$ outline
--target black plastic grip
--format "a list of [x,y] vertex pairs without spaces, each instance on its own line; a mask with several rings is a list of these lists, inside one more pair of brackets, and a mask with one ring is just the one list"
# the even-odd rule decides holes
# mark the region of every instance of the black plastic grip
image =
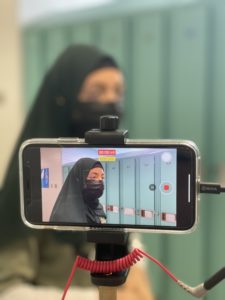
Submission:
[[208,279],[204,282],[204,286],[206,290],[210,290],[212,288],[225,278],[225,267],[224,267],[221,269]]
[[219,184],[215,183],[200,183],[200,193],[215,194],[219,194],[221,193],[220,188],[221,188]]
[[85,142],[89,144],[96,145],[104,144],[105,145],[122,145],[124,144],[128,134],[128,130],[119,130],[118,128],[119,120],[118,116],[108,115],[104,116],[101,116],[100,121],[100,129],[93,129],[86,132],[85,133]]

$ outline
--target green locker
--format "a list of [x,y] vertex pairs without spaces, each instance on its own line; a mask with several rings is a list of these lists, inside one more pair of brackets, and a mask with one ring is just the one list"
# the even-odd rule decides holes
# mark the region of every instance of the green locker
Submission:
[[70,31],[70,38],[71,44],[88,44],[95,45],[95,24],[90,23],[87,23],[83,24],[75,24],[71,26]]
[[163,68],[163,46],[162,48],[163,37],[162,16],[157,13],[146,15],[142,15],[134,17],[133,24],[132,49],[131,47],[132,55],[131,63],[132,67],[132,77],[131,81],[132,85],[131,89],[132,101],[132,128],[131,133],[136,138],[158,138],[162,136],[163,124],[161,119],[163,106],[163,88],[162,84]]
[[107,201],[106,205],[107,219],[107,223],[114,224],[119,224],[120,222],[120,205],[119,180],[120,176],[119,171],[119,161],[114,161],[116,162],[111,162],[107,163],[106,173],[105,184],[107,186],[106,197]]
[[212,79],[213,81],[213,93],[212,98],[210,102],[211,112],[213,113],[212,126],[212,148],[213,154],[211,157],[213,164],[218,166],[219,163],[225,165],[225,139],[222,133],[224,132],[225,126],[225,69],[225,36],[223,30],[225,27],[225,3],[220,3],[214,12],[215,27],[214,30],[214,49],[215,53],[213,58],[214,60],[214,66]]
[[69,44],[70,43],[69,38],[68,29],[65,27],[61,27],[57,28],[53,28],[45,29],[45,45],[43,46],[45,50],[44,52],[45,54],[45,62],[46,70],[54,64],[54,62],[57,58]]
[[120,68],[121,68],[125,78],[125,84],[124,109],[125,113],[120,123],[121,127],[124,127],[130,129],[130,120],[131,105],[130,76],[129,67],[130,69],[130,57],[131,49],[129,48],[129,44],[130,32],[128,26],[128,19],[123,17],[124,18],[117,18],[106,20],[99,21],[96,27],[96,45],[101,49],[114,57]]
[[136,158],[136,162],[137,166],[136,171],[136,208],[136,212],[138,212],[137,217],[137,224],[144,225],[154,225],[155,223],[154,217],[155,209],[155,192],[154,188],[149,188],[155,185],[155,176],[154,167],[155,163],[154,159],[154,155],[147,155],[145,156],[141,156]]
[[[169,137],[175,138],[190,139],[196,141],[202,153],[205,140],[206,94],[206,27],[207,15],[204,7],[197,6],[174,10],[170,14],[170,39],[169,86],[169,94],[168,98],[169,104],[169,122],[168,126]],[[170,268],[181,280],[186,281],[190,280],[195,284],[199,283],[204,277],[204,259],[205,251],[203,242],[204,232],[204,228],[188,235],[178,236],[168,236],[165,241],[165,248],[168,253],[167,264]],[[167,281],[167,299],[178,299],[187,300],[191,297],[172,282]]]
[[97,35],[98,46],[107,53],[113,56],[117,61],[124,71],[125,68],[126,70],[126,52],[127,30],[126,23],[122,18],[120,19],[116,19],[110,20],[105,21],[105,20],[98,24],[98,28]]
[[[211,164],[212,168],[208,170],[213,172],[212,180],[217,181],[225,185],[225,177],[218,178],[218,170],[221,166],[225,167],[225,137],[224,133],[225,125],[225,37],[224,33],[225,19],[225,5],[224,1],[219,1],[213,10],[213,15],[214,25],[212,33],[213,34],[212,38],[213,42],[212,48],[213,52],[213,67],[211,79],[212,89],[212,98],[210,99],[209,108],[211,110],[212,114],[210,125],[212,131],[209,132],[208,138],[211,151],[208,152],[207,158]],[[207,250],[206,254],[207,264],[207,273],[211,274],[215,272],[219,269],[224,266],[225,244],[224,236],[225,222],[224,214],[225,210],[225,197],[224,194],[220,196],[207,197],[204,202],[205,211],[205,222],[207,230],[205,233],[204,245]],[[224,296],[224,282],[216,287],[210,294],[209,299],[222,299]]]
[[176,152],[171,150],[172,151],[166,152],[166,151],[159,154],[157,158],[158,158],[160,166],[160,184],[159,188],[160,192],[160,201],[161,205],[160,210],[161,213],[160,220],[161,225],[168,226],[172,226],[176,225],[176,218],[177,208],[176,201],[177,195],[176,191],[177,185],[177,178],[176,173],[177,165],[176,160],[177,162]]
[[206,45],[206,11],[204,7],[192,7],[178,10],[171,13],[170,19],[171,25],[170,47],[169,51],[170,55],[169,82],[169,95],[168,99],[169,103],[169,133],[170,137],[194,140],[203,152],[204,143],[206,108],[206,65]]
[[136,167],[135,160],[132,156],[131,158],[122,158],[119,160],[120,170],[120,201],[121,215],[120,213],[121,220],[121,224],[135,224],[136,221],[135,208],[136,203],[135,202],[136,189],[135,180],[135,175]]

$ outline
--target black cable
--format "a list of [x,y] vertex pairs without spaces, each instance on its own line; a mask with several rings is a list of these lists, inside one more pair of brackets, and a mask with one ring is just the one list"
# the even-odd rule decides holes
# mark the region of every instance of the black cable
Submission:
[[221,193],[225,193],[225,187],[221,187],[220,191],[221,189]]
[[194,287],[192,287],[179,280],[177,282],[180,286],[193,296],[197,298],[201,298],[207,295],[208,291],[213,288],[218,284],[224,279],[225,279],[225,267],[224,267],[221,269],[204,282]]
[[225,267],[224,267],[217,272],[204,282],[204,285],[205,289],[210,290],[212,288],[225,278]]
[[200,182],[200,193],[215,194],[225,193],[225,187],[221,187],[221,185],[217,183],[211,183],[205,182],[207,183],[202,182],[201,184]]

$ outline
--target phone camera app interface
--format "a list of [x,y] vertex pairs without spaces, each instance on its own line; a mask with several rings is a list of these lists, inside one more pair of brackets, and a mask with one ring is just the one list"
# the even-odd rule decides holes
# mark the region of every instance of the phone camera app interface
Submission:
[[128,225],[155,226],[169,226],[173,227],[177,225],[177,189],[176,185],[177,179],[177,150],[173,148],[86,148],[52,148],[42,147],[40,151],[41,163],[40,178],[41,182],[42,204],[42,221],[47,222],[56,222],[91,225],[96,224],[118,224],[122,226]]

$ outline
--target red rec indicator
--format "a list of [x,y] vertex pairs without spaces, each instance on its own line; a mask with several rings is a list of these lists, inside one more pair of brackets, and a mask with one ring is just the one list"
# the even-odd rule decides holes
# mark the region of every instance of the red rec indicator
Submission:
[[164,193],[170,193],[172,191],[172,187],[171,183],[167,182],[163,182],[160,186],[161,191]]
[[115,156],[116,154],[116,150],[114,149],[99,149],[98,152],[99,157],[100,156],[105,156],[103,155],[110,156]]
[[163,188],[165,192],[166,191],[169,191],[170,187],[169,184],[164,184]]

